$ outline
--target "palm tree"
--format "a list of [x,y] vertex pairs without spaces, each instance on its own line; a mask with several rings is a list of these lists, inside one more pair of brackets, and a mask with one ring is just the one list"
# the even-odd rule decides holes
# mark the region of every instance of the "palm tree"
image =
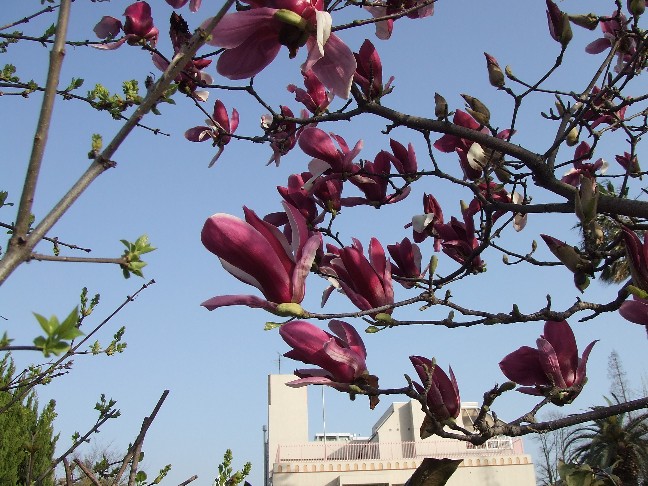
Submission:
[[[592,467],[607,471],[618,477],[624,486],[637,486],[648,480],[648,410],[638,415],[621,414],[601,419],[595,420],[592,424],[580,429],[576,429],[565,445],[573,446],[570,462],[586,463]],[[605,398],[611,406],[611,401]]]

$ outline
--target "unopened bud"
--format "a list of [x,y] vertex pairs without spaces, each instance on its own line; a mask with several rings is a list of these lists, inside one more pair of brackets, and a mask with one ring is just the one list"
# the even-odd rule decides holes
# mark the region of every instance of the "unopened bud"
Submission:
[[486,53],[484,53],[487,63],[487,67],[489,79],[490,84],[495,87],[500,88],[505,85],[505,80],[503,72],[498,64],[496,59],[492,56]]
[[434,96],[435,104],[435,115],[438,119],[442,119],[447,117],[448,113],[448,105],[444,97],[437,93],[436,92]]
[[628,0],[627,5],[628,10],[633,16],[637,17],[643,14],[645,10],[646,2],[645,0]]
[[506,382],[501,385],[500,386],[498,391],[501,393],[513,390],[514,388],[515,390],[516,385],[514,382],[510,381]]
[[486,106],[478,99],[469,95],[462,94],[467,106],[466,111],[472,115],[480,124],[484,125],[488,125],[490,120],[490,112]]
[[304,310],[300,304],[296,303],[281,303],[277,305],[274,314],[285,317],[304,317],[306,314]]
[[394,321],[394,320],[391,315],[390,315],[386,313],[379,313],[375,316],[375,320],[381,323],[389,323]]
[[595,180],[585,176],[581,175],[579,189],[575,195],[575,213],[584,226],[587,225],[595,219],[597,213],[598,191],[598,187]]
[[575,146],[578,142],[579,138],[579,131],[578,127],[574,126],[567,135],[566,140],[566,144],[571,147],[571,146]]
[[290,25],[298,28],[303,31],[307,29],[308,25],[307,20],[302,17],[298,14],[290,10],[286,9],[278,9],[274,14],[274,18],[279,21]]
[[591,13],[586,15],[569,15],[570,21],[576,25],[585,28],[589,30],[594,30],[597,28],[599,21],[597,16]]

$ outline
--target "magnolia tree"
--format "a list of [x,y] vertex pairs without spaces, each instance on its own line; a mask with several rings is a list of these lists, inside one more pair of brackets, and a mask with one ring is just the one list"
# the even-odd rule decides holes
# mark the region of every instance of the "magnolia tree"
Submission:
[[[372,409],[383,395],[404,395],[419,402],[425,414],[421,437],[436,435],[480,445],[497,435],[517,436],[553,430],[648,407],[648,396],[544,422],[537,414],[542,409],[571,404],[587,383],[586,363],[596,342],[579,343],[569,322],[598,319],[617,312],[630,324],[648,327],[648,209],[639,161],[642,138],[648,129],[648,96],[640,78],[647,71],[648,36],[641,26],[645,0],[611,1],[605,12],[564,12],[556,3],[546,0],[546,17],[524,20],[545,25],[547,37],[555,41],[555,61],[536,79],[523,79],[489,53],[484,53],[483,80],[511,109],[490,106],[470,94],[461,94],[466,105],[452,106],[442,94],[423,91],[431,117],[401,112],[390,69],[382,64],[376,39],[387,42],[405,20],[433,23],[443,16],[443,4],[432,0],[412,1],[260,0],[224,3],[214,17],[216,6],[195,0],[166,0],[168,5],[137,1],[111,16],[96,19],[95,41],[73,42],[65,38],[71,0],[63,0],[33,15],[59,9],[57,27],[37,38],[21,33],[1,34],[6,43],[31,40],[52,46],[47,84],[25,83],[5,66],[1,86],[14,92],[42,90],[43,108],[26,180],[13,223],[2,223],[12,233],[0,261],[0,282],[5,282],[19,265],[34,259],[59,259],[60,242],[49,235],[53,226],[92,182],[115,165],[111,157],[133,130],[152,130],[142,118],[165,102],[186,101],[207,118],[206,124],[186,128],[186,142],[210,142],[215,149],[210,168],[224,154],[236,152],[237,143],[266,143],[268,161],[278,166],[283,156],[298,154],[303,163],[278,190],[284,211],[267,214],[244,205],[242,217],[219,212],[207,218],[201,234],[203,244],[233,277],[256,289],[249,295],[216,295],[201,305],[217,313],[224,306],[247,306],[272,315],[272,323],[290,349],[284,356],[316,367],[298,370],[289,386],[326,385],[354,397],[366,395]],[[502,384],[486,388],[474,427],[468,430],[454,420],[459,416],[461,383],[448,365],[439,366],[433,355],[409,357],[413,367],[402,384],[385,386],[370,370],[361,333],[396,332],[394,328],[415,324],[460,328],[481,325],[507,325],[541,321],[545,327],[535,346],[512,344],[508,355],[498,357]],[[121,130],[107,143],[94,137],[87,170],[45,217],[33,222],[31,209],[53,102],[56,97],[79,99],[124,121]],[[496,264],[525,266],[538,278],[557,265],[583,296],[561,309],[553,305],[550,297],[525,313],[516,305],[493,311],[469,295],[451,291],[473,278],[486,281]],[[62,89],[58,79],[66,43],[104,50],[140,49],[143,58],[162,73],[155,79],[143,72],[144,93],[135,82],[124,84],[124,97],[96,88],[86,96],[78,95],[79,79]],[[339,230],[340,220],[353,221],[357,207],[392,208],[422,192],[424,198],[417,213],[402,216],[411,223],[388,228],[392,245],[373,237],[367,242]],[[303,85],[283,83],[296,101],[291,105],[274,106],[254,84],[254,77],[286,53],[303,79]],[[36,339],[32,349],[72,357],[86,307],[61,324],[42,318],[46,335]],[[548,227],[526,251],[511,243],[513,233],[524,230],[528,217],[538,214],[570,215],[581,237],[568,241]],[[584,86],[562,79],[560,89],[551,81],[569,66],[563,61],[575,37],[589,39],[583,56],[596,56],[597,63]],[[333,292],[341,293],[348,302],[348,312],[325,313],[304,307],[308,283],[319,278],[328,282],[321,301],[323,308]],[[538,117],[549,134],[543,146],[532,149],[516,142],[517,135],[537,128],[520,123],[521,111],[531,102],[544,106]],[[238,110],[217,98],[226,91],[255,101],[261,123],[257,133],[240,133]],[[360,157],[363,141],[342,138],[347,124],[362,124],[369,118],[382,121],[383,130],[364,134],[362,138],[383,140],[384,150]],[[516,391],[537,397],[536,405],[508,422],[497,415],[498,398]],[[144,237],[127,245],[122,257],[103,260],[120,265],[126,274],[141,274],[141,255],[153,249]],[[612,283],[604,300],[590,302],[587,289],[594,277]],[[444,318],[411,320],[408,308],[437,310]],[[362,29],[368,38],[357,45],[348,45],[343,38],[349,29]],[[48,237],[54,246],[54,255],[36,253],[35,246]],[[194,31],[182,16],[190,11],[201,17]],[[440,193],[457,199],[452,207],[440,203]],[[538,246],[544,246],[556,257],[547,262]],[[170,34],[170,48],[161,48],[166,32]],[[5,338],[2,350],[17,348]],[[390,135],[398,127],[399,141]]]

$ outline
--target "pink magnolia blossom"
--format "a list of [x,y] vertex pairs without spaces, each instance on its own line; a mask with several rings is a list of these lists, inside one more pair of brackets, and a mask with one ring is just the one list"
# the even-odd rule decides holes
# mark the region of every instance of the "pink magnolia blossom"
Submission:
[[261,117],[261,125],[271,142],[270,145],[273,151],[273,153],[267,164],[268,165],[274,162],[277,167],[280,165],[281,157],[289,152],[294,148],[301,131],[297,126],[296,122],[287,120],[284,117],[294,118],[294,113],[287,106],[280,105],[281,114],[281,118],[274,118],[270,115],[265,115]]
[[633,296],[633,300],[624,302],[619,309],[620,315],[625,319],[631,322],[645,326],[648,335],[648,300]]
[[615,160],[621,165],[626,172],[632,176],[635,176],[641,173],[641,169],[636,155],[632,156],[629,152],[624,152],[624,155],[615,155]]
[[411,224],[406,226],[413,226],[413,238],[416,243],[420,243],[425,240],[428,236],[434,236],[434,245],[435,251],[441,251],[441,242],[435,229],[435,224],[443,224],[444,220],[442,208],[434,196],[424,193],[423,198],[423,202],[424,214],[413,216]]
[[357,65],[354,80],[359,86],[361,91],[367,99],[376,100],[392,91],[391,84],[395,78],[392,75],[384,86],[383,84],[382,63],[375,46],[369,40],[365,40],[362,45],[358,53],[354,53]]
[[[374,18],[378,18],[393,14],[397,14],[405,10],[420,6],[419,8],[408,13],[406,16],[411,19],[418,19],[434,15],[434,1],[425,5],[421,2],[413,0],[386,0],[386,6],[366,6],[365,8]],[[382,40],[386,40],[390,38],[393,31],[393,26],[396,19],[388,19],[375,22],[376,28],[376,36]]]
[[[354,172],[354,168],[353,159],[357,156],[361,149],[363,144],[362,140],[358,141],[352,150],[350,149],[345,140],[340,136],[333,134],[330,135],[318,128],[314,127],[307,127],[301,132],[298,143],[301,149],[308,155],[315,158],[309,165],[310,171],[315,178],[326,172],[331,171],[338,174],[350,174]],[[339,149],[335,146],[337,142]]]
[[[390,263],[386,258],[383,247],[376,238],[372,238],[369,247],[369,260],[364,256],[362,244],[354,239],[353,245],[337,249],[329,245],[328,249],[334,252],[320,266],[323,272],[328,275],[334,286],[340,288],[356,307],[362,310],[367,310],[392,304],[394,303],[394,296]],[[382,313],[391,314],[393,309],[381,310]],[[332,288],[325,292],[325,301]]]
[[278,192],[287,203],[299,210],[309,224],[312,225],[319,223],[323,218],[323,212],[321,218],[318,212],[318,208],[316,200],[314,196],[303,188],[305,183],[304,174],[308,178],[311,173],[293,174],[289,176],[287,187],[279,186],[277,188]]
[[623,239],[625,245],[628,262],[632,277],[632,281],[635,286],[648,293],[648,232],[644,232],[644,239],[643,244],[635,232],[624,226],[621,227]]
[[[321,367],[317,369],[299,369],[294,372],[300,378],[287,384],[292,387],[299,387],[313,384],[330,386],[342,391],[350,391],[352,385],[361,386],[368,385],[376,388],[378,384],[378,377],[369,374],[366,364],[367,352],[362,339],[353,326],[343,321],[333,320],[328,323],[333,335],[306,321],[292,321],[282,325],[279,330],[281,337],[293,349],[284,354],[285,357]],[[377,398],[372,407],[377,403]]]
[[581,180],[581,175],[586,177],[593,181],[596,179],[596,173],[600,168],[600,173],[604,175],[607,170],[608,166],[607,162],[602,159],[598,159],[595,163],[587,163],[582,161],[591,159],[592,153],[590,146],[587,142],[583,141],[576,148],[574,156],[573,168],[566,172],[561,181],[576,187],[580,186]]
[[191,12],[197,12],[201,6],[202,0],[166,0],[167,3],[175,9],[183,8],[189,1],[189,8]]
[[218,151],[209,163],[208,167],[212,167],[222,153],[225,146],[231,141],[231,134],[235,132],[239,123],[239,115],[236,109],[232,109],[231,119],[224,105],[220,100],[216,100],[212,117],[211,119],[206,120],[207,126],[198,126],[188,129],[184,134],[186,139],[193,142],[202,142],[207,140],[211,140],[214,146],[218,146]]
[[317,252],[322,242],[320,232],[310,236],[304,217],[292,206],[284,204],[291,231],[291,239],[286,238],[277,227],[261,219],[251,210],[244,208],[245,221],[227,214],[219,213],[208,218],[202,230],[201,238],[204,246],[221,260],[224,269],[243,282],[255,286],[263,293],[265,300],[253,295],[227,295],[214,297],[201,304],[209,310],[231,305],[244,305],[262,308],[275,313],[279,304],[288,303],[301,303],[305,293],[305,281]]
[[537,341],[537,349],[524,346],[506,356],[499,364],[501,370],[508,379],[523,386],[517,389],[523,393],[533,395],[546,396],[553,403],[560,406],[570,403],[578,396],[586,382],[586,365],[590,352],[597,341],[591,342],[585,349],[581,358],[579,358],[575,337],[567,321],[546,321],[544,328],[544,333]]
[[[195,99],[199,101],[206,101],[210,93],[205,90],[197,90],[198,86],[206,84],[211,84],[213,81],[212,76],[202,71],[211,64],[211,59],[197,59],[195,58],[185,64],[182,72],[176,77],[175,81],[178,85],[180,91],[189,94]],[[174,51],[176,56],[190,39],[192,35],[185,20],[181,16],[173,12],[170,21],[170,36]],[[152,56],[153,63],[159,70],[165,71],[171,63],[156,52]]]
[[611,111],[612,101],[612,95],[608,95],[609,89],[602,93],[600,88],[594,87],[591,92],[592,104],[592,108],[586,111],[583,115],[583,119],[590,121],[590,128],[594,129],[599,125],[604,123],[611,126],[613,131],[619,128],[619,123],[625,119],[625,113],[628,106],[623,106],[619,109],[615,111]]
[[422,383],[413,383],[418,392],[422,394],[429,387],[426,397],[427,406],[434,419],[442,423],[450,419],[454,419],[459,416],[461,405],[460,397],[457,382],[451,367],[449,370],[449,376],[432,360],[419,356],[410,356],[410,359]]
[[467,208],[462,210],[464,222],[461,222],[453,216],[450,222],[446,224],[436,223],[434,228],[441,242],[442,251],[456,261],[463,265],[467,265],[471,271],[478,272],[483,271],[485,267],[484,263],[478,255],[470,257],[479,246],[479,242],[475,235],[473,218]]
[[151,9],[148,3],[144,1],[138,1],[127,7],[124,13],[126,18],[124,24],[118,19],[108,16],[104,16],[94,28],[95,33],[100,39],[115,38],[122,29],[125,35],[117,41],[104,44],[93,45],[96,49],[113,50],[118,48],[126,42],[133,45],[146,42],[155,47],[158,37],[159,31],[153,24],[153,20],[151,14]]
[[[464,179],[476,180],[481,177],[486,157],[486,153],[480,145],[475,142],[450,134],[445,134],[432,145],[438,150],[445,153],[455,152],[458,154],[461,168],[464,174]],[[454,124],[473,130],[479,131],[483,133],[488,133],[488,129],[484,127],[469,114],[461,110],[456,110],[453,120]],[[498,139],[508,140],[511,134],[510,130],[504,130],[497,134]]]
[[391,266],[392,271],[392,275],[404,288],[412,288],[417,284],[413,281],[409,280],[403,280],[400,278],[413,279],[422,279],[426,272],[421,270],[421,262],[422,258],[420,249],[417,244],[412,244],[409,238],[404,238],[401,242],[393,245],[386,245],[393,262]]
[[302,72],[304,79],[305,90],[292,84],[287,87],[288,91],[294,93],[296,101],[302,103],[311,114],[318,115],[325,112],[334,97],[331,93],[328,93],[324,85],[319,80],[312,71]]
[[307,59],[301,70],[305,72],[312,70],[315,75],[332,93],[344,99],[348,98],[356,64],[351,50],[331,30],[332,20],[330,14],[323,10],[323,0],[268,0],[261,2],[255,2],[250,9],[225,15],[212,32],[208,44],[225,48],[217,63],[217,72],[230,79],[245,79],[256,75],[275,59],[282,45],[287,47],[291,58],[295,57],[299,48],[306,45],[308,52]]
[[[487,184],[483,183],[478,184],[481,198],[475,197],[469,205],[468,212],[472,217],[483,209],[482,198],[488,201],[507,203],[513,203],[520,204],[523,200],[522,196],[518,193],[509,194],[503,186],[492,182]],[[527,218],[527,214],[514,214],[513,221],[513,226],[516,231],[520,231],[526,226]],[[492,215],[492,221],[494,222],[504,214],[505,210],[495,210]]]
[[585,49],[588,54],[599,54],[610,48],[621,40],[617,47],[616,56],[617,54],[617,64],[615,71],[620,72],[628,61],[629,62],[636,53],[636,44],[635,40],[627,35],[627,19],[623,13],[617,11],[612,13],[609,20],[600,21],[603,36],[587,45]]
[[376,156],[373,162],[366,161],[361,167],[355,164],[353,166],[354,175],[349,178],[350,182],[360,189],[364,193],[365,197],[354,201],[353,205],[362,204],[368,204],[377,207],[386,204],[396,203],[404,199],[409,195],[411,188],[408,186],[396,193],[390,194],[386,194],[389,187],[388,177],[391,171],[391,161],[392,157],[386,151],[381,151]]

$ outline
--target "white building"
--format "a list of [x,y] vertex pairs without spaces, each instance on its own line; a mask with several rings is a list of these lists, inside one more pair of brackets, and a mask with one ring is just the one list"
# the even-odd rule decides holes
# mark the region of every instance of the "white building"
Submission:
[[[316,440],[309,442],[307,396],[306,387],[292,389],[284,384],[297,378],[292,375],[269,375],[268,380],[268,432],[266,454],[268,481],[273,486],[403,486],[425,457],[464,459],[448,482],[447,486],[474,485],[503,486],[535,486],[535,474],[531,457],[524,453],[522,439],[503,438],[493,439],[482,446],[475,447],[465,442],[435,437],[420,439],[418,432],[424,416],[416,402],[393,403],[374,426],[370,438],[363,438],[347,433],[325,434],[317,434]],[[478,409],[477,403],[463,403],[460,418],[469,429]]]

